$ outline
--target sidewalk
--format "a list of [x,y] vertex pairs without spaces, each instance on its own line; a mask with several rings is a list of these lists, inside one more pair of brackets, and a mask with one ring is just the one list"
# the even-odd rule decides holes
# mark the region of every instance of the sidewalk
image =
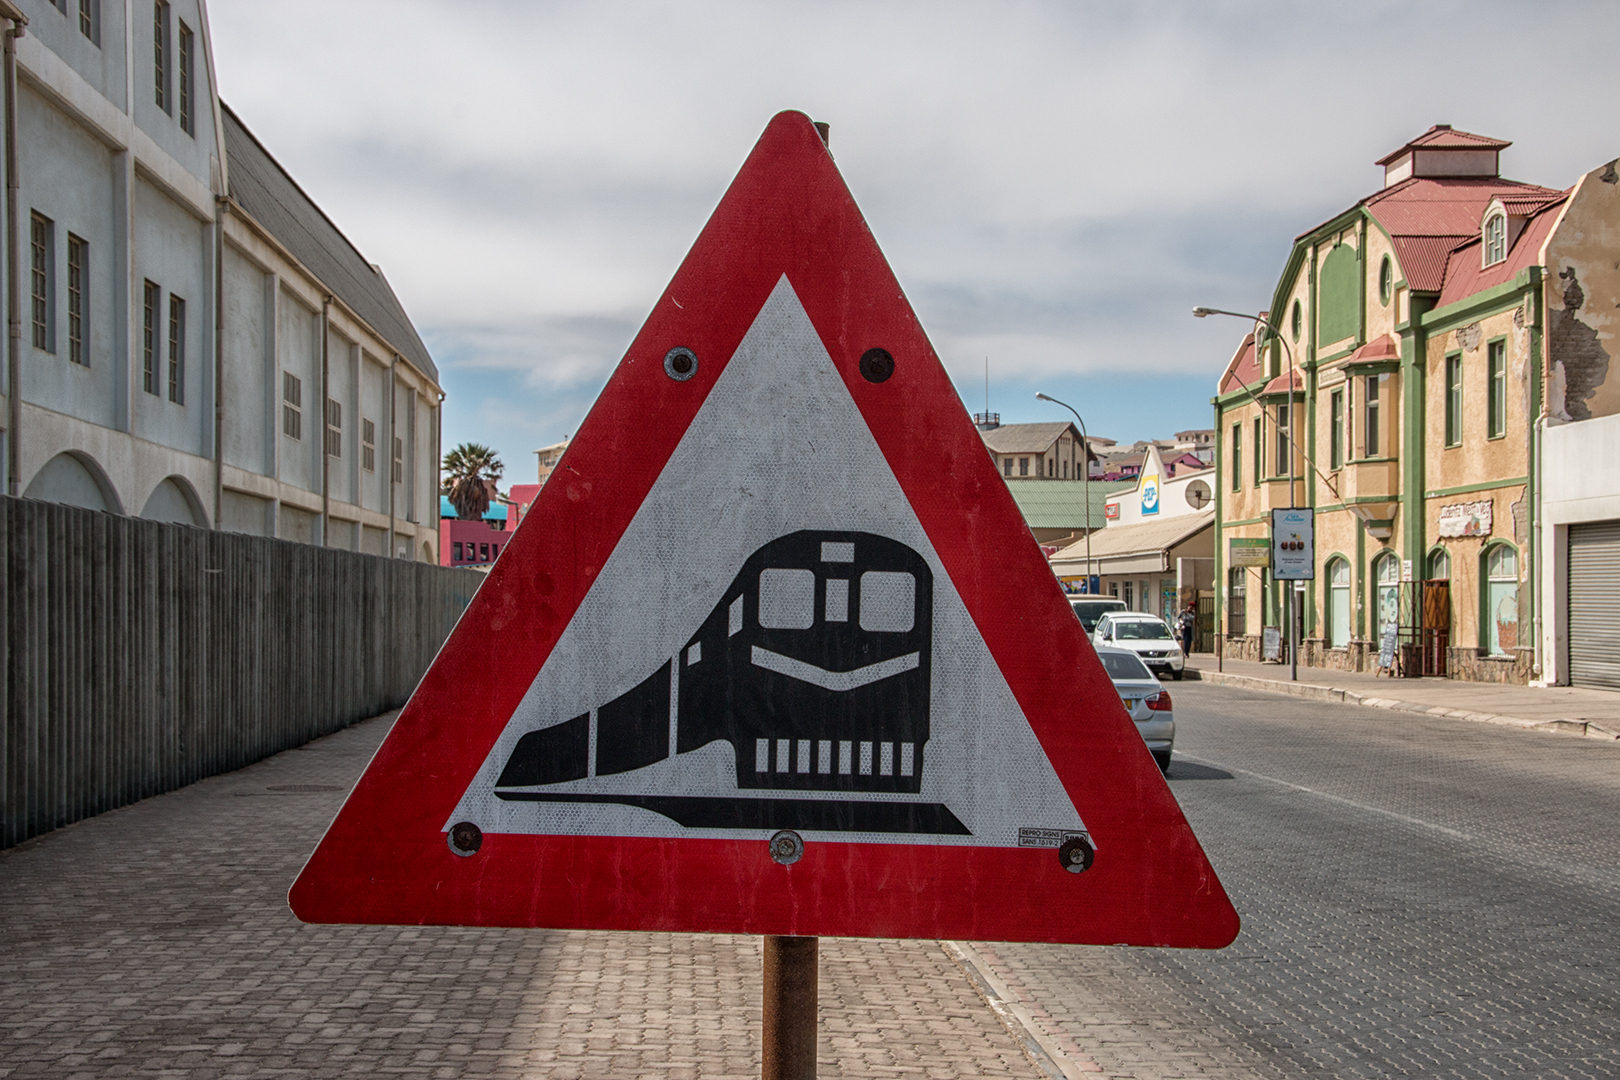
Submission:
[[1532,729],[1562,732],[1609,740],[1620,739],[1620,693],[1569,687],[1536,688],[1433,678],[1396,678],[1300,666],[1297,683],[1290,680],[1289,665],[1226,659],[1219,667],[1213,654],[1194,654],[1189,659],[1187,677],[1213,683],[1339,702]]
[[[170,1078],[366,1077],[751,1078],[759,1076],[761,945],[759,937],[427,927],[303,926],[287,909],[286,890],[391,725],[387,715],[243,769],[80,822],[0,853],[0,1078],[138,1076]],[[1058,1077],[1061,1072],[979,987],[969,959],[936,941],[821,941],[819,1058],[821,1077]]]

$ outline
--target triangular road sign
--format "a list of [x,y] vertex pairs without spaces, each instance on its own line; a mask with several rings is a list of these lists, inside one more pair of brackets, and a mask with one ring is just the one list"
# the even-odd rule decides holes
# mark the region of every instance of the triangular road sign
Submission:
[[1238,918],[1057,585],[812,123],[799,113],[774,118],[291,892],[292,909],[305,921],[530,926],[826,936],[883,936],[1222,947],[1237,934]]

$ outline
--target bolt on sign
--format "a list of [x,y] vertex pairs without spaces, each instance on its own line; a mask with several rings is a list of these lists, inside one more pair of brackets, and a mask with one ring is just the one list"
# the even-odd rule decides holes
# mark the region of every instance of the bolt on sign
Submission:
[[305,921],[983,939],[1221,947],[1237,934],[1237,916],[1074,616],[810,119],[792,111],[773,118],[508,545],[292,889],[291,907]]

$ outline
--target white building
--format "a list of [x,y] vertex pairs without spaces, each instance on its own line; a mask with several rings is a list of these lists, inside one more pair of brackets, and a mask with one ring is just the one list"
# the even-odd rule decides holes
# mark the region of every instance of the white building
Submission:
[[440,392],[436,367],[379,269],[368,263],[217,97],[205,7],[197,0],[113,3],[108,0],[0,0],[0,18],[27,20],[15,43],[15,75],[5,83],[7,154],[14,154],[19,185],[4,214],[13,334],[7,347],[3,449],[8,493],[153,518],[436,562]]

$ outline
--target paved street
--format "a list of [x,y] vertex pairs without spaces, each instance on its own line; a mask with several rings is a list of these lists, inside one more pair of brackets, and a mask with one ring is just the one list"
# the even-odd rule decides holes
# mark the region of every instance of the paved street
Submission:
[[[933,942],[823,942],[821,1075],[1040,1076],[957,958],[979,966],[1007,1011],[1070,1077],[1611,1077],[1620,1074],[1620,949],[1612,928],[1620,892],[1620,747],[1609,742],[1189,683],[1174,685],[1180,735],[1172,783],[1245,920],[1240,939],[1223,953]],[[298,925],[284,906],[285,887],[387,728],[380,719],[241,771],[101,816],[0,855],[0,1077],[108,1076],[743,1077],[758,1075],[759,943],[751,938]]]
[[1620,1071],[1620,948],[1614,925],[1620,902],[1620,748],[1611,742],[1187,683],[1173,686],[1179,731],[1172,785],[1245,921],[1239,940],[1222,953],[1011,945],[979,949],[1053,1040],[1107,1077],[1615,1077]]

